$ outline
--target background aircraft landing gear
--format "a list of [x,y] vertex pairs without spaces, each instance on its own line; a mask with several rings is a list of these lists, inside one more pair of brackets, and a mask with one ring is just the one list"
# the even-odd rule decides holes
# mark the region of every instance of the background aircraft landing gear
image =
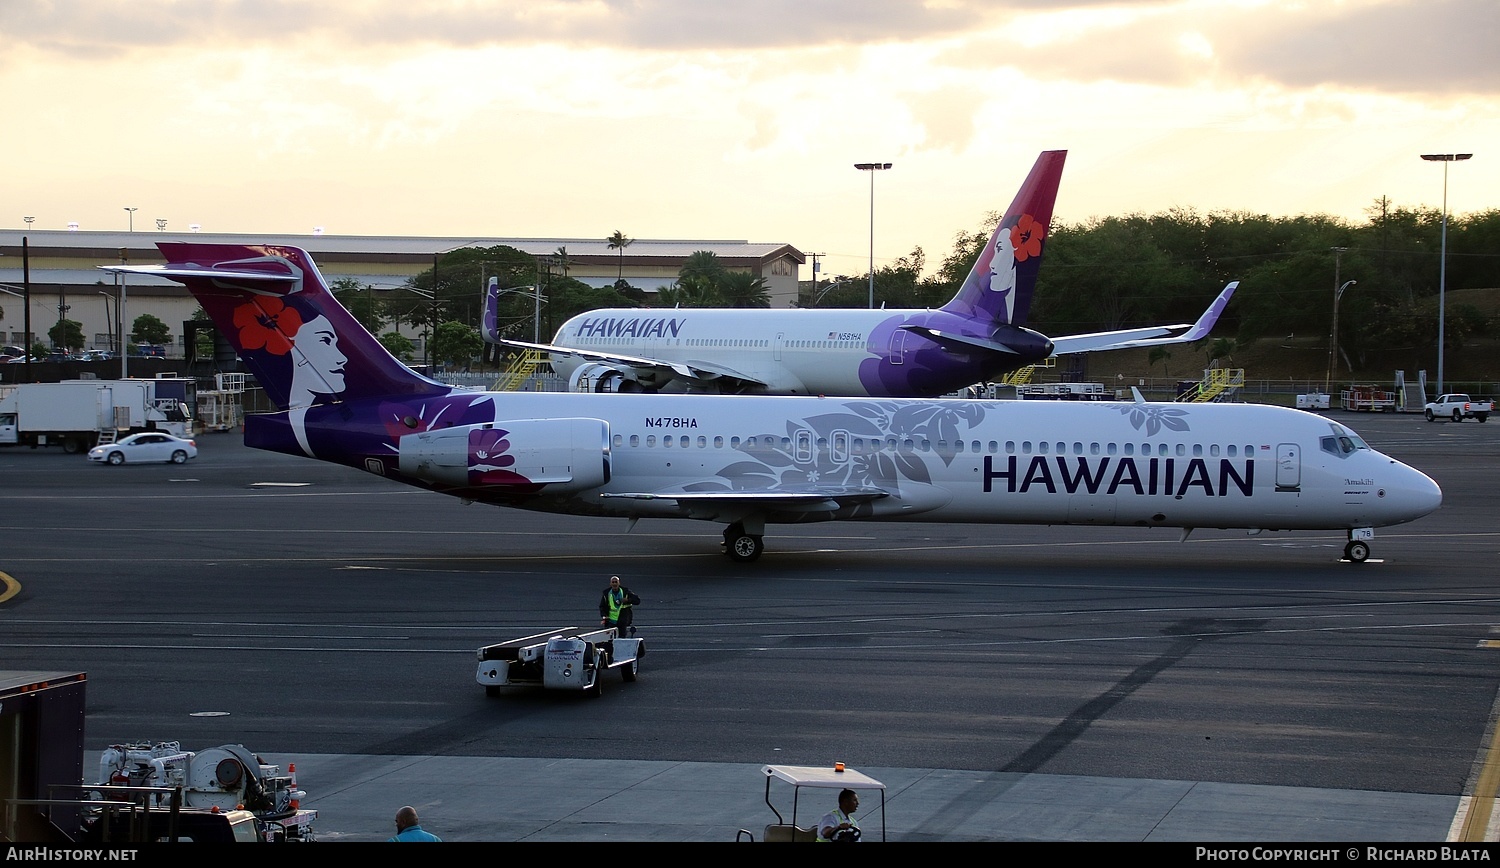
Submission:
[[1349,561],[1356,563],[1361,563],[1367,560],[1370,554],[1370,548],[1367,542],[1357,540],[1352,540],[1346,544],[1344,551],[1344,558]]
[[725,553],[733,560],[741,562],[748,562],[756,560],[764,550],[762,535],[747,533],[741,523],[737,522],[728,526],[724,532],[724,541]]

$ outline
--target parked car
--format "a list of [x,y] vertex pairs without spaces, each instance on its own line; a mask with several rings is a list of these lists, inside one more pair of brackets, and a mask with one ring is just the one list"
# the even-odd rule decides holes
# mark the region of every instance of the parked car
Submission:
[[88,460],[115,465],[130,463],[168,462],[180,465],[197,456],[198,450],[194,440],[177,437],[159,431],[131,434],[114,443],[104,444],[95,447],[88,452]]

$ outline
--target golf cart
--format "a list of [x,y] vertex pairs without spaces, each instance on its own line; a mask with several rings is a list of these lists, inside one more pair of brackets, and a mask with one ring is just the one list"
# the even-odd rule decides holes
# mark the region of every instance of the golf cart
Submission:
[[[776,817],[776,822],[765,826],[762,840],[766,842],[817,841],[817,825],[821,817],[836,800],[838,791],[846,788],[860,792],[874,790],[880,793],[880,841],[886,841],[885,788],[883,783],[853,769],[846,769],[842,762],[830,767],[787,766],[767,765],[762,770],[765,777],[766,803]],[[779,781],[791,786],[791,812],[786,818],[772,801],[772,781]],[[800,802],[804,790],[816,790],[817,802],[804,826],[798,822]],[[754,841],[753,833],[741,829],[736,839]]]

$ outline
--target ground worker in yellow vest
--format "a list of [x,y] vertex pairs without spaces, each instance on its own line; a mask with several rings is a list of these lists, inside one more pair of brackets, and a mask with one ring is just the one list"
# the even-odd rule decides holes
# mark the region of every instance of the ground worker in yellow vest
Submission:
[[851,842],[859,842],[861,835],[861,831],[853,815],[857,811],[859,804],[858,795],[853,789],[841,789],[838,795],[838,808],[822,817],[819,823],[816,841]]
[[599,605],[601,617],[601,625],[617,628],[617,638],[628,638],[636,632],[633,626],[633,606],[640,603],[639,597],[623,586],[619,576],[611,576],[608,587],[604,590]]

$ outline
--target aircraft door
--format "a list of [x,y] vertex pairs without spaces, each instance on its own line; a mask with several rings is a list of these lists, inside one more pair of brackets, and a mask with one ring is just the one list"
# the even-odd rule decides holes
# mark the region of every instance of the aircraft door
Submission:
[[893,365],[899,365],[904,364],[904,355],[906,339],[908,334],[906,330],[898,328],[893,333],[890,342],[889,363]]
[[794,450],[793,459],[797,464],[806,464],[814,461],[813,440],[812,431],[805,429],[799,429],[793,439]]
[[1292,443],[1281,443],[1276,448],[1276,458],[1275,483],[1277,491],[1300,491],[1300,448],[1298,444]]
[[785,335],[784,332],[777,332],[773,342],[773,360],[779,362],[782,360],[782,353]]

